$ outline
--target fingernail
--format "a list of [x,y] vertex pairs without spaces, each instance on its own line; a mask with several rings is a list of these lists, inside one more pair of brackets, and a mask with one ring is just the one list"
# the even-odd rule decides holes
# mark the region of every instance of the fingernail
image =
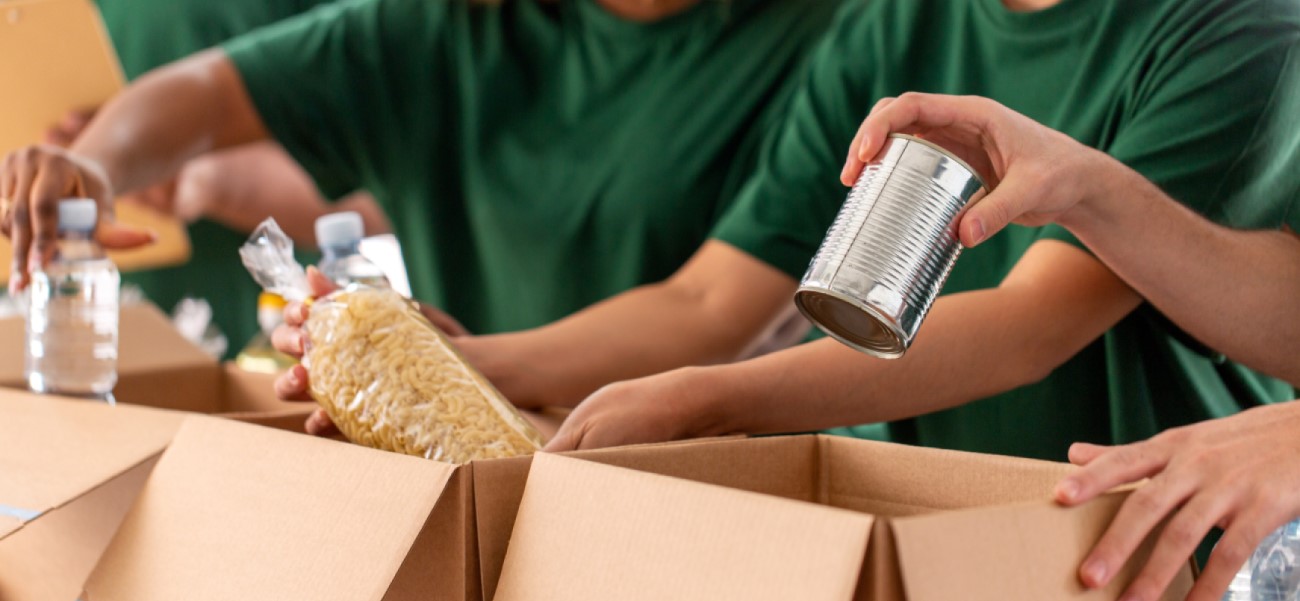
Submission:
[[1061,500],[1071,502],[1075,500],[1079,492],[1079,487],[1077,483],[1072,480],[1065,480],[1058,485],[1056,491],[1056,497]]
[[983,241],[985,236],[985,230],[981,221],[976,216],[971,218],[972,223],[971,228],[971,232],[973,240],[973,244],[977,244]]
[[1107,573],[1107,569],[1105,563],[1100,560],[1092,560],[1085,565],[1083,569],[1083,573],[1088,585],[1095,587],[1102,586]]

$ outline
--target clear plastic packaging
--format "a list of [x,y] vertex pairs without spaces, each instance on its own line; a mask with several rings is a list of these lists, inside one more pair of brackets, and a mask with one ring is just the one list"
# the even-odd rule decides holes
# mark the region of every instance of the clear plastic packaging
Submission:
[[[308,340],[304,363],[309,368],[311,394],[348,439],[365,446],[454,463],[527,454],[540,449],[542,437],[504,397],[456,351],[447,338],[425,319],[414,303],[390,289],[351,286],[315,301],[305,328]],[[292,244],[270,219],[257,229],[240,253],[247,268],[264,288],[287,298],[302,299],[307,296],[302,268],[292,261]]]
[[27,326],[25,370],[30,388],[36,392],[88,397],[113,402],[112,392],[117,380],[120,275],[93,236],[97,221],[97,207],[95,201],[87,199],[71,199],[60,202],[58,207],[59,239],[57,255],[50,263],[32,275]]

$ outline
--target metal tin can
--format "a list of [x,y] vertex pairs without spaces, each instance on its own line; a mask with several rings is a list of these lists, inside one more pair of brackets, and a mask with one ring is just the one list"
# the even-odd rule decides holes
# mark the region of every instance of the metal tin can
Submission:
[[962,249],[955,227],[959,214],[985,185],[976,172],[962,160],[934,144],[912,136],[893,133],[878,156],[866,166],[812,260],[794,299],[800,311],[828,334],[854,349],[883,358],[899,358],[906,352]]

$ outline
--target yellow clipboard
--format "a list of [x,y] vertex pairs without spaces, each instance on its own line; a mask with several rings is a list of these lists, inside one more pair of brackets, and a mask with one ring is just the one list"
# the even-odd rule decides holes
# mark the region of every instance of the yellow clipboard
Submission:
[[[0,0],[0,82],[4,82],[4,89],[0,91],[0,158],[14,150],[41,141],[47,129],[73,110],[98,107],[123,88],[124,79],[120,65],[97,8],[92,0]],[[158,234],[158,242],[142,249],[109,253],[123,271],[183,264],[190,258],[190,244],[185,226],[177,219],[132,203],[117,203],[118,221],[152,230]],[[0,244],[0,279],[7,281],[12,257],[8,240]]]

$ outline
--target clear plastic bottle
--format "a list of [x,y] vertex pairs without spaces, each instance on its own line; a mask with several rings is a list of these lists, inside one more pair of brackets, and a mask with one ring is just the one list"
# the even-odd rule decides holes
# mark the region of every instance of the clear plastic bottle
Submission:
[[113,402],[111,392],[117,379],[120,274],[93,237],[97,221],[97,204],[89,199],[63,200],[58,206],[59,238],[57,254],[43,269],[33,273],[30,291],[27,333],[26,371],[29,387],[36,392],[87,397]]
[[1235,577],[1222,601],[1300,601],[1300,519],[1283,526],[1267,536]]
[[364,228],[361,216],[355,212],[340,212],[318,218],[315,224],[317,243],[323,255],[319,268],[325,276],[340,286],[346,286],[355,283],[377,288],[391,288],[390,283],[382,270],[359,253],[359,247],[364,234]]

